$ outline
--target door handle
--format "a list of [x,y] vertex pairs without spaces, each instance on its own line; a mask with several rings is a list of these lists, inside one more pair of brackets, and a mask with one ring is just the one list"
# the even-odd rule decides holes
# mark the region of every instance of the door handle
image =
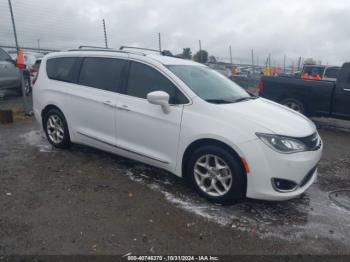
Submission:
[[127,111],[131,111],[127,105],[121,105],[116,107],[118,108],[116,109]]
[[103,103],[103,104],[108,106],[111,107],[115,108],[115,105],[112,103],[114,102],[112,102],[108,100],[108,101],[101,102]]
[[349,89],[347,88],[346,88],[342,90],[349,92],[350,92],[350,87]]

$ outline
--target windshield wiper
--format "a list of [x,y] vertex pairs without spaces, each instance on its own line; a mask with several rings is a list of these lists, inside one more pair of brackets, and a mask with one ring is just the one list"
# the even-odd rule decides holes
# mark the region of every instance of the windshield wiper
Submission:
[[221,104],[226,104],[235,102],[236,101],[221,99],[206,99],[208,100],[204,100],[210,103]]
[[257,99],[259,97],[241,97],[243,98],[239,98],[234,101],[234,103],[240,102],[244,101]]

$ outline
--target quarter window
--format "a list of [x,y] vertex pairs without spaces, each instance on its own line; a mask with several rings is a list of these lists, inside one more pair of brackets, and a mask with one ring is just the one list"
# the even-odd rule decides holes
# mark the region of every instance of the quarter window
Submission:
[[115,92],[119,90],[121,86],[123,74],[126,62],[123,60],[112,58],[94,58],[85,58],[83,62],[80,74],[79,80],[79,84],[96,88],[109,91],[113,91]]
[[146,99],[148,93],[155,91],[163,91],[169,94],[170,98],[169,104],[184,104],[189,103],[187,99],[178,89],[171,81],[164,76],[158,71],[151,67],[137,62],[131,62],[129,72],[128,86],[127,87],[126,94],[132,96]]
[[80,59],[73,57],[61,57],[57,58],[54,58],[47,60],[47,64],[46,66],[48,77],[51,79],[67,82],[74,83],[76,83],[78,75],[79,69]]

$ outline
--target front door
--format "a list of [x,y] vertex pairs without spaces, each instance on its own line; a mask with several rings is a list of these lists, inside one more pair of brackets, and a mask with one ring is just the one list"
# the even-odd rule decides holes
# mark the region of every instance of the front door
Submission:
[[[173,83],[158,70],[148,65],[137,62],[130,62],[129,71],[128,83],[123,93],[119,95],[117,106],[117,145],[122,149],[134,155],[151,164],[170,169],[175,168],[183,108],[183,104],[189,103],[187,99]],[[165,113],[160,106],[154,105],[149,103],[146,98],[148,93],[154,91],[166,91],[170,96],[170,113]]]

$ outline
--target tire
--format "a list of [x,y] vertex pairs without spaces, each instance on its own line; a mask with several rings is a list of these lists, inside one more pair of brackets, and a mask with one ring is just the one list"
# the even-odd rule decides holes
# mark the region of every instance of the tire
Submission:
[[43,128],[45,132],[47,138],[50,143],[51,144],[55,147],[64,149],[70,147],[71,145],[70,137],[67,123],[65,118],[63,114],[60,110],[56,109],[51,109],[44,115],[43,122]]
[[186,167],[186,177],[195,190],[203,197],[212,202],[223,204],[233,204],[246,197],[246,174],[239,160],[228,151],[221,147],[213,145],[209,145],[198,148],[190,157]]
[[[32,88],[30,78],[28,76],[24,76],[24,79],[23,80],[25,85],[24,90],[24,94],[25,96],[29,96],[32,92]],[[23,90],[21,85],[19,85],[17,94],[23,96]]]
[[292,98],[287,98],[289,99],[284,99],[281,103],[281,104],[294,110],[300,113],[305,115],[306,111],[305,112],[305,107],[304,105],[300,100]]
[[32,90],[31,81],[30,82],[30,77],[24,76],[24,82],[25,86],[24,91],[25,91],[25,95],[28,96],[31,94]]

